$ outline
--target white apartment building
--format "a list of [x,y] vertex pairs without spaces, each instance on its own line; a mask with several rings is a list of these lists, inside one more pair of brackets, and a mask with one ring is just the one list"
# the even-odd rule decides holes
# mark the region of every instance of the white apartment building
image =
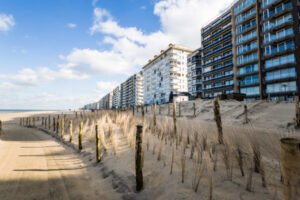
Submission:
[[138,73],[133,75],[124,82],[121,85],[121,106],[124,108],[130,108],[130,107],[139,105],[143,104],[143,73],[142,71]]
[[118,86],[114,89],[112,93],[113,93],[112,100],[112,108],[115,109],[119,109],[121,106],[121,87],[120,85]]
[[194,51],[194,49],[186,47],[179,45],[170,44],[167,50],[162,50],[158,56],[156,55],[153,60],[149,60],[148,64],[143,67],[144,81],[144,104],[152,104],[157,103],[159,104],[169,102],[171,92],[173,95],[173,100],[178,101],[187,101],[188,99],[187,93],[188,93],[187,67],[187,56]]

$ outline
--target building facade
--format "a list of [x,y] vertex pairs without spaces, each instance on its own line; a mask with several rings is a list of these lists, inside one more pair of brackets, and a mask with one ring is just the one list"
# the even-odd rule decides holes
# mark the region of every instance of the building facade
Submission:
[[231,9],[226,9],[228,10],[219,17],[206,26],[202,28],[202,33],[201,33],[203,49],[202,50],[202,65],[203,95],[204,98],[209,98],[217,96],[222,94],[234,93],[233,71],[233,63],[232,40],[232,16]]
[[133,75],[124,82],[121,85],[121,107],[124,108],[129,108],[134,106],[141,105],[143,102],[143,73],[142,71],[138,73]]
[[200,48],[188,55],[188,92],[191,94],[190,99],[202,98],[200,97],[202,97],[202,73],[202,62],[201,64],[202,58],[202,48]]
[[[202,55],[201,60],[202,70],[193,80],[202,80],[202,97],[209,98],[222,94],[226,94],[234,92],[246,94],[247,100],[253,100],[270,98],[275,100],[282,99],[288,100],[293,98],[293,94],[298,93],[299,81],[297,78],[300,73],[300,54],[299,49],[300,45],[299,22],[300,16],[299,12],[300,0],[238,0],[220,16],[208,25],[202,28]],[[194,93],[195,88],[191,87],[190,94]]]
[[118,86],[112,91],[113,95],[112,100],[112,109],[117,109],[121,108],[121,87],[120,85]]
[[143,84],[144,86],[144,104],[165,103],[170,101],[170,99],[177,101],[184,101],[189,99],[187,95],[188,91],[187,70],[187,58],[188,54],[192,53],[193,49],[186,47],[178,45],[170,44],[167,50],[162,50],[159,55],[154,56],[154,59],[150,60],[143,68],[144,80]]

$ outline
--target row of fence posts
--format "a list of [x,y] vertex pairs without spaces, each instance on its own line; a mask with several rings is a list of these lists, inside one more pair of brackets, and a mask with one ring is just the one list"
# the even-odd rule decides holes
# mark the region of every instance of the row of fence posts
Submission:
[[[281,141],[282,172],[283,180],[283,194],[284,200],[299,200],[300,194],[300,140],[293,138],[282,138]],[[142,147],[143,143],[142,136],[143,126],[139,125],[138,124],[136,132],[136,148],[135,157],[136,179],[136,190],[139,191],[143,189],[142,152]],[[99,131],[99,127],[98,125],[95,126],[96,140],[96,161],[99,162],[101,161],[101,139]],[[31,118],[20,118],[20,125],[30,127],[35,126],[35,122],[36,118],[35,117]],[[82,134],[83,122],[80,122],[79,128],[78,143],[78,148],[80,152],[83,149],[82,144]],[[177,103],[173,102],[173,114],[174,134],[177,135],[176,118],[176,104]],[[52,129],[55,133],[55,127],[58,135],[59,125],[59,115],[56,120],[53,116],[53,125],[57,125]],[[42,126],[50,129],[50,126],[46,126],[50,123],[50,115],[48,118],[48,124],[46,118],[42,117]],[[72,120],[69,120],[69,126],[70,142],[72,142]],[[64,136],[64,117],[61,121],[61,138],[65,137]],[[154,106],[153,119],[154,124],[156,127],[156,103]],[[220,113],[219,109],[218,100],[214,104],[214,109],[217,109],[216,113]],[[141,106],[142,117],[144,121],[145,112],[144,111],[144,105]],[[223,143],[223,139],[221,135],[219,137],[219,143]],[[221,121],[217,114],[216,121],[217,123]],[[0,134],[2,130],[2,123],[0,120]],[[245,112],[247,112],[247,108],[245,108]],[[36,120],[39,121],[39,116]],[[247,120],[247,117],[244,118]]]

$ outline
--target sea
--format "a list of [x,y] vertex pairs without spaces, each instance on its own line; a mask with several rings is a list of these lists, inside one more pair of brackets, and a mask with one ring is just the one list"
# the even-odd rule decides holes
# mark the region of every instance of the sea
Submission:
[[0,109],[0,113],[14,113],[25,112],[29,112],[44,111],[54,111],[52,110],[43,110],[29,109]]

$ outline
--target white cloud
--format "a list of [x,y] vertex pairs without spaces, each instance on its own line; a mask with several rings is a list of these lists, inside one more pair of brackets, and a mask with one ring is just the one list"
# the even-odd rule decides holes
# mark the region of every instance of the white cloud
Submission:
[[76,28],[77,26],[77,24],[71,23],[70,23],[66,25],[68,26],[68,27],[72,29],[72,28]]
[[101,81],[97,82],[97,86],[96,89],[97,94],[101,97],[105,96],[107,93],[112,92],[112,90],[116,88],[119,84],[118,82],[114,81]]
[[99,0],[92,0],[92,5],[95,6],[96,6],[96,5],[98,1]]
[[5,32],[10,30],[15,24],[14,17],[11,15],[4,14],[0,14],[0,31],[1,31]]

